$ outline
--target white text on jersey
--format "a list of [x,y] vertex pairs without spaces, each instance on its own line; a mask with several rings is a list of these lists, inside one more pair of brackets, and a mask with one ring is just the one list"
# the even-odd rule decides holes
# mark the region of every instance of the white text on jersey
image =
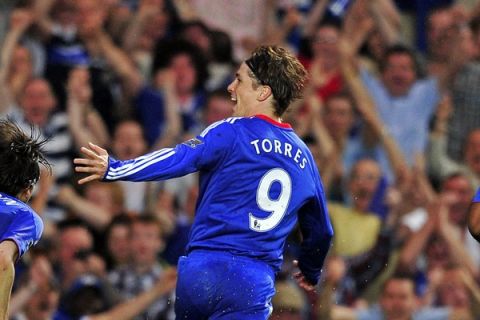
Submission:
[[292,144],[286,142],[282,142],[278,140],[262,139],[263,140],[257,139],[250,142],[250,144],[254,146],[256,154],[261,154],[262,152],[267,153],[273,152],[277,154],[281,154],[290,158],[298,164],[300,168],[304,169],[308,160],[302,156],[302,152],[299,148],[292,146]]

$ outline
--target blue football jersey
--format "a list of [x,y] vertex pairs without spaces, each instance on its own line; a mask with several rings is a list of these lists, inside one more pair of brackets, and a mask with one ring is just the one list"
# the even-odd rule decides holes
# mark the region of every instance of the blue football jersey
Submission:
[[248,118],[229,118],[212,124],[197,137],[171,148],[166,148],[128,161],[118,161],[110,157],[109,166],[104,181],[126,180],[130,181],[163,180],[188,174],[196,171],[200,171],[200,189],[195,219],[192,227],[187,251],[197,249],[220,250],[265,261],[277,271],[281,265],[284,245],[287,237],[294,227],[298,219],[303,238],[298,267],[312,284],[317,282],[324,259],[329,249],[333,232],[327,212],[326,201],[320,177],[314,160],[309,150],[288,124],[280,123],[261,115]]
[[18,258],[22,257],[27,250],[38,242],[43,231],[43,223],[40,217],[26,204],[16,198],[10,196],[0,192],[0,242],[6,240],[11,240],[15,242],[19,250]]

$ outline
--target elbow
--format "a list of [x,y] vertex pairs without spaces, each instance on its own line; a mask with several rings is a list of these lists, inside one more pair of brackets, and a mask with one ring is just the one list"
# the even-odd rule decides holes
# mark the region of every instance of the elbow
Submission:
[[480,204],[475,202],[471,204],[471,205],[468,216],[468,229],[470,233],[476,240],[480,242]]
[[477,225],[473,224],[471,220],[469,220],[468,223],[468,229],[473,238],[475,238],[479,243],[480,241],[480,225],[476,224]]
[[329,244],[329,246],[330,246],[333,240],[333,238],[334,234],[333,229],[330,228],[326,233],[325,236],[325,240],[323,240]]
[[10,270],[14,269],[14,262],[13,257],[9,255],[2,251],[0,251],[0,274],[6,274],[7,271],[12,271]]
[[317,241],[316,247],[319,248],[326,253],[328,252],[332,244],[333,238],[333,230],[330,228],[328,228],[322,235],[322,236],[318,238],[318,243]]
[[13,269],[13,266],[19,254],[17,245],[16,244],[13,240],[8,239],[0,242],[0,274],[9,267],[11,266]]

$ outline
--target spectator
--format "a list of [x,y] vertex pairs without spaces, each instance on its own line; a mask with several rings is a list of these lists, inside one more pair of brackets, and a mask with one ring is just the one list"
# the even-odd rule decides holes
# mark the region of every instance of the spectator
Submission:
[[[140,156],[147,151],[147,142],[145,138],[141,124],[133,119],[127,119],[119,121],[114,130],[112,145],[112,154],[116,159],[125,160]],[[123,191],[125,202],[125,209],[129,212],[141,213],[146,209],[149,202],[149,189],[153,187],[149,182],[132,184],[128,182],[119,182]]]
[[477,109],[474,107],[480,99],[478,93],[475,89],[479,81],[480,69],[474,59],[478,53],[478,49],[474,41],[472,31],[469,26],[466,14],[459,12],[458,7],[450,5],[437,8],[431,11],[428,18],[427,31],[428,55],[428,68],[429,74],[439,77],[451,90],[452,103],[454,111],[448,123],[447,140],[449,157],[457,161],[462,160],[465,136],[473,129],[480,126]]
[[57,195],[56,200],[65,207],[70,215],[79,218],[95,230],[99,232],[98,236],[103,232],[105,228],[110,222],[112,218],[124,212],[124,200],[122,190],[120,184],[113,184],[109,186],[105,186],[100,184],[93,184],[84,189],[84,197],[76,192],[74,188],[70,185],[65,185],[61,187]]
[[[129,299],[153,287],[154,283],[165,273],[165,267],[160,264],[158,257],[162,250],[164,245],[161,233],[161,226],[158,221],[154,216],[147,214],[137,215],[131,225],[131,259],[129,264],[114,270],[109,273],[109,281],[120,293],[124,299]],[[162,319],[174,319],[173,304],[169,295],[172,292],[165,292],[165,295],[146,310],[138,319],[145,319],[149,318]]]
[[340,28],[337,24],[328,22],[329,23],[322,23],[316,30],[310,41],[312,55],[312,59],[301,58],[301,60],[310,74],[310,84],[311,88],[321,100],[325,100],[330,96],[339,92],[342,88],[343,84],[340,73],[338,41],[340,34]]
[[364,319],[372,320],[381,319],[434,319],[438,320],[445,319],[463,319],[464,313],[460,310],[452,310],[445,308],[416,308],[415,284],[413,280],[407,276],[397,274],[387,280],[383,287],[382,294],[378,305],[369,308],[365,310],[351,311],[353,310],[341,310],[333,311],[332,319],[355,319],[359,320]]
[[[381,80],[372,76],[364,69],[360,70],[360,75],[369,93],[372,97],[377,111],[386,128],[384,133],[391,134],[398,145],[409,166],[416,165],[423,169],[423,166],[428,135],[428,125],[439,99],[439,92],[435,79],[418,80],[415,56],[411,50],[402,46],[395,46],[388,49],[381,65]],[[382,167],[391,181],[392,171],[397,169],[388,167],[386,154],[382,154],[378,157]]]
[[474,306],[478,301],[478,293],[480,292],[477,284],[468,272],[460,268],[452,266],[447,268],[444,270],[439,282],[436,294],[436,299],[435,303],[438,305],[452,308],[465,310],[465,316],[475,320],[478,316],[478,311]]
[[463,156],[461,161],[456,161],[448,156],[447,149],[448,119],[451,115],[453,108],[450,97],[446,96],[441,102],[437,110],[433,130],[430,136],[430,142],[428,156],[429,171],[434,179],[440,181],[444,178],[456,172],[461,172],[468,176],[474,188],[480,187],[480,129],[474,129],[466,136],[464,146]]
[[44,217],[51,221],[59,221],[65,218],[64,210],[54,201],[53,197],[59,186],[64,183],[68,182],[72,174],[71,155],[74,146],[74,142],[71,134],[69,130],[69,124],[67,115],[63,112],[56,112],[56,99],[49,84],[45,79],[39,78],[33,78],[27,82],[20,98],[20,108],[13,107],[6,113],[1,116],[12,118],[26,133],[31,126],[36,126],[44,138],[50,137],[51,138],[45,147],[45,151],[47,158],[52,164],[55,182],[49,195],[49,201],[44,213]]
[[[147,140],[150,146],[157,142],[157,146],[172,145],[165,142],[160,142],[163,135],[171,136],[173,143],[179,134],[195,132],[199,124],[198,114],[204,104],[205,95],[203,85],[207,78],[206,64],[202,57],[198,48],[188,43],[180,41],[168,43],[158,43],[153,66],[153,87],[138,85],[134,102],[141,122],[145,129]],[[170,121],[172,116],[168,114],[173,112],[173,116],[180,115],[180,129],[174,121]]]
[[232,81],[237,65],[233,56],[233,44],[229,34],[220,30],[210,30],[211,46],[211,59],[208,66],[209,77],[205,85],[206,89],[210,92],[213,92],[217,90],[226,90],[228,84]]
[[207,96],[205,107],[203,111],[202,119],[203,127],[205,128],[217,121],[225,119],[232,116],[234,104],[231,100],[230,96],[226,90],[219,89],[212,92]]
[[76,318],[80,318],[92,320],[125,320],[134,318],[144,311],[160,297],[171,290],[174,286],[176,279],[176,271],[173,269],[167,269],[161,279],[160,279],[148,290],[136,296],[129,300],[111,307],[111,303],[112,297],[104,283],[99,279],[90,275],[86,275],[79,278],[68,292],[63,304],[53,319]]
[[[473,193],[473,189],[466,177],[460,174],[454,174],[444,179],[441,185],[441,191],[427,208],[428,212],[428,218],[420,229],[409,238],[401,250],[399,261],[400,267],[411,272],[422,272],[425,280],[433,269],[443,269],[452,264],[464,267],[474,278],[478,273],[478,245],[468,233],[467,226],[467,213]],[[422,252],[425,252],[425,259],[419,259]],[[426,261],[426,266],[422,266],[421,261]]]
[[113,218],[112,220],[105,230],[106,238],[106,247],[105,249],[107,257],[107,268],[109,272],[115,269],[120,269],[127,266],[127,265],[131,259],[131,248],[130,244],[131,234],[131,218],[126,215],[120,215]]
[[295,283],[292,283],[288,280],[278,280],[275,285],[276,289],[276,293],[273,299],[272,298],[273,310],[274,310],[271,316],[271,319],[278,320],[301,320],[306,306],[306,300],[304,296],[302,291],[297,287]]
[[1,52],[0,82],[1,84],[0,113],[3,113],[9,107],[17,102],[23,91],[26,83],[33,75],[33,64],[31,52],[28,48],[20,44],[20,40],[33,21],[31,12],[25,9],[15,9],[12,13],[10,19],[10,27],[4,39]]
[[23,319],[33,320],[38,319],[51,319],[56,309],[60,294],[60,289],[57,283],[53,277],[52,267],[47,257],[42,253],[34,253],[27,272],[20,281],[21,285],[15,291],[12,297],[10,308],[10,312],[11,318],[16,320]]
[[[51,82],[59,101],[60,108],[64,109],[66,98],[64,84],[71,69],[80,66],[87,67],[91,75],[90,79],[92,90],[92,104],[98,111],[110,130],[116,122],[116,106],[113,94],[112,79],[109,66],[113,66],[112,70],[124,80],[124,74],[134,73],[134,66],[132,62],[124,52],[114,44],[110,36],[104,31],[103,27],[106,17],[105,9],[97,1],[89,0],[74,3],[64,2],[56,2],[51,1],[35,1],[36,12],[39,29],[43,34],[46,42],[47,58],[46,78]],[[116,63],[119,59],[122,63]],[[48,14],[52,11],[52,15]]]
[[78,254],[82,255],[93,250],[93,237],[90,231],[82,224],[75,221],[73,222],[65,222],[59,226],[56,244],[57,260],[54,265],[56,271],[56,275],[59,281],[62,290],[67,290],[73,283],[77,277],[86,272],[84,266],[78,262]]
[[137,10],[133,11],[122,38],[122,47],[126,52],[130,52],[144,79],[150,79],[150,72],[153,60],[153,53],[155,45],[158,41],[165,40],[172,36],[172,32],[175,27],[175,16],[171,9],[168,5],[168,1],[156,0],[139,0]]
[[[348,190],[350,192],[352,203],[351,207],[341,204],[329,203],[329,211],[335,234],[333,244],[332,252],[341,256],[354,256],[365,252],[374,246],[381,227],[381,220],[376,214],[369,212],[369,206],[381,177],[381,171],[376,161],[365,159],[357,162],[352,168],[350,175]],[[355,230],[361,229],[362,233],[355,232]]]

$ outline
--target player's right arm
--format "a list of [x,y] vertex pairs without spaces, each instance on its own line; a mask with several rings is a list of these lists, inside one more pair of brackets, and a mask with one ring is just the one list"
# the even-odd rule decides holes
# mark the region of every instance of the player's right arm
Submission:
[[480,188],[479,188],[474,198],[473,197],[472,203],[469,210],[468,217],[468,228],[470,232],[475,239],[480,242]]
[[8,320],[8,309],[10,298],[12,288],[15,274],[14,263],[18,256],[18,248],[14,241],[9,240],[5,240],[0,242],[0,320]]
[[235,133],[230,123],[226,120],[215,123],[195,138],[180,144],[173,148],[165,148],[134,159],[122,161],[110,157],[105,149],[90,143],[88,148],[82,147],[81,151],[86,157],[74,159],[75,171],[90,174],[79,181],[79,185],[93,180],[114,181],[142,181],[163,180],[188,174],[204,168],[213,167],[232,149]]
[[333,229],[327,211],[326,200],[321,182],[318,175],[316,178],[316,196],[306,203],[300,210],[298,214],[299,220],[299,224],[303,239],[298,261],[298,265],[300,272],[294,275],[300,285],[308,290],[318,283],[322,267],[327,254],[330,248],[333,235]]

